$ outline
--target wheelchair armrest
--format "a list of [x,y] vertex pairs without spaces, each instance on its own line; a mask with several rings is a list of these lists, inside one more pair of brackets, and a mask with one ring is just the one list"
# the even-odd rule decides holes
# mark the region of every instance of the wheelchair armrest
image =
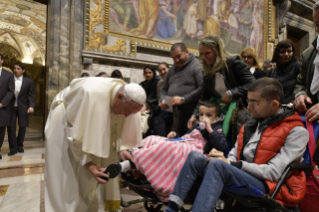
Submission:
[[305,163],[292,162],[294,163],[289,164],[285,170],[284,171],[276,186],[276,187],[272,195],[271,194],[271,198],[275,198],[280,190],[280,189],[285,182],[291,171],[296,170],[300,170],[304,171],[308,170],[312,170],[314,168],[310,165]]
[[313,167],[309,164],[303,163],[299,163],[293,162],[295,163],[292,163],[288,166],[291,168],[291,172],[293,170],[297,170],[295,169],[305,171],[309,170],[313,170]]

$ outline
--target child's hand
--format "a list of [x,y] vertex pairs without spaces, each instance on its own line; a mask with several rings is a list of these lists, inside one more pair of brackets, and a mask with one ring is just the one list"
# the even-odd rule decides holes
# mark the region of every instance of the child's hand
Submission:
[[222,160],[227,163],[230,164],[232,163],[226,158],[225,157],[223,152],[219,151],[214,148],[213,148],[209,154],[210,155],[208,155],[210,159],[212,158],[216,158]]
[[176,132],[172,131],[168,134],[167,138],[170,139],[177,137],[176,136]]
[[213,131],[211,127],[211,122],[209,118],[207,117],[206,116],[202,122],[204,122],[206,127],[206,130],[209,132],[207,133],[212,133]]
[[220,157],[220,156],[224,156],[223,153],[224,152],[219,151],[214,148],[209,152],[209,156],[212,157],[216,156],[215,157],[217,156]]

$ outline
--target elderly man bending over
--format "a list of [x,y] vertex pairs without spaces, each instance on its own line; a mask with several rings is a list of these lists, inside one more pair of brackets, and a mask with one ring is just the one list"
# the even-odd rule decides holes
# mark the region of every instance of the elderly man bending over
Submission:
[[[210,152],[209,157],[195,152],[190,153],[182,169],[179,174],[173,193],[169,197],[170,202],[165,212],[171,212],[178,211],[191,187],[198,176],[202,176],[203,180],[200,187],[193,205],[192,211],[201,212],[209,212],[213,211],[215,206],[224,186],[234,186],[250,184],[264,193],[272,194],[278,181],[286,167],[293,162],[299,162],[308,142],[309,136],[307,131],[303,126],[303,122],[297,113],[291,108],[281,106],[281,101],[283,98],[283,89],[279,82],[273,79],[267,78],[261,78],[253,82],[248,89],[248,108],[251,112],[251,117],[241,129],[235,146],[231,151],[226,159],[222,153],[214,149]],[[294,207],[301,201],[305,194],[306,186],[305,176],[303,172],[296,170],[289,176],[276,197],[276,200],[286,206]]]
[[45,127],[46,149],[45,186],[45,210],[50,212],[53,211],[70,211],[85,212],[108,211],[118,211],[120,208],[120,195],[118,179],[113,179],[108,183],[100,177],[109,178],[109,176],[103,172],[108,165],[118,161],[117,152],[121,149],[129,149],[137,146],[141,146],[142,139],[141,134],[140,117],[139,112],[146,100],[146,95],[142,87],[136,84],[125,84],[122,80],[107,78],[88,78],[86,79],[76,79],[71,82],[70,86],[58,94],[51,105],[51,110]]

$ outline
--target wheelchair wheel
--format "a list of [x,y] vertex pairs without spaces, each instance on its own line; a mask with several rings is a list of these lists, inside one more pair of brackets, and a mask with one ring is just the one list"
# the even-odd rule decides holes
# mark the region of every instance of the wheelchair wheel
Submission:
[[160,212],[161,207],[162,209],[163,204],[151,204],[149,201],[145,200],[144,203],[144,208],[149,212]]

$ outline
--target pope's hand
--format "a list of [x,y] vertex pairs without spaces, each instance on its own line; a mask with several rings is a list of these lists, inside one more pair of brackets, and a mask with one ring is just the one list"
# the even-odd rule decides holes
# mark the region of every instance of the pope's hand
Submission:
[[92,162],[89,162],[85,164],[85,166],[91,173],[96,180],[99,184],[105,184],[109,181],[108,180],[104,180],[100,177],[110,178],[108,177],[110,176],[102,172],[107,168],[102,168],[98,166]]

